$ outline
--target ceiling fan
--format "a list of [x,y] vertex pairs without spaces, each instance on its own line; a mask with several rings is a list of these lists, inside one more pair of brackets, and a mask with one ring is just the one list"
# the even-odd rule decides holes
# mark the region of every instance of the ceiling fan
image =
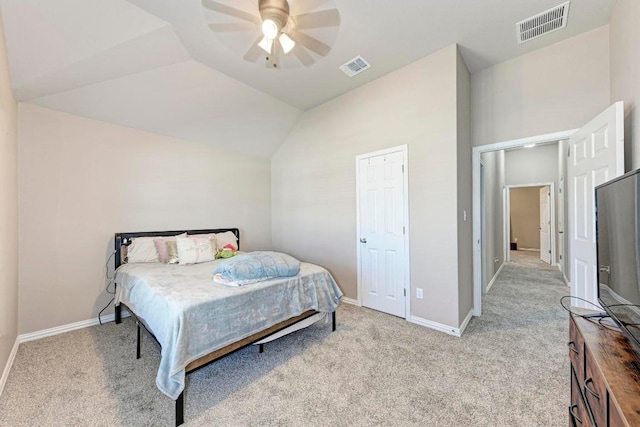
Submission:
[[242,22],[213,23],[208,26],[215,32],[251,31],[258,32],[258,37],[246,52],[243,58],[248,61],[255,62],[262,54],[266,54],[266,64],[268,68],[278,68],[280,53],[287,54],[291,53],[305,66],[311,66],[315,61],[309,51],[321,56],[326,56],[332,48],[316,38],[302,32],[301,30],[329,27],[336,27],[340,25],[340,14],[336,8],[300,14],[291,16],[288,0],[258,0],[258,16],[213,0],[202,0],[203,7],[216,12],[236,18]]

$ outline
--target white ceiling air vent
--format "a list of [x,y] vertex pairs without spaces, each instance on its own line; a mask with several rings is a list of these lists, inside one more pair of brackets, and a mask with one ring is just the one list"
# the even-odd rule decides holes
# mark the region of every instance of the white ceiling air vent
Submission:
[[568,1],[560,5],[525,20],[521,21],[516,24],[518,44],[521,44],[565,27],[567,23],[570,1]]
[[339,67],[340,71],[341,70],[350,77],[352,77],[370,68],[372,66],[365,60],[361,56],[357,56],[348,62]]

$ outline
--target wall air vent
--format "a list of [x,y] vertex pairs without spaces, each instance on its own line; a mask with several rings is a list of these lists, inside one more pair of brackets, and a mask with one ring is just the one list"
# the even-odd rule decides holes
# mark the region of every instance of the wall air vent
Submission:
[[357,56],[348,62],[339,67],[340,71],[341,70],[350,77],[352,77],[370,68],[372,66],[365,60],[361,56]]
[[519,22],[516,25],[518,44],[521,44],[560,29],[566,27],[567,23],[570,1],[569,1],[532,17]]

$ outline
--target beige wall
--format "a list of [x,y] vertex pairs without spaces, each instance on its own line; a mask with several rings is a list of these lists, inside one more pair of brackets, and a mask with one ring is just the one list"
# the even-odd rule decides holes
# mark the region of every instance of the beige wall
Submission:
[[457,87],[456,91],[457,97],[457,177],[458,265],[459,301],[459,325],[463,322],[465,318],[473,307],[473,266],[472,205],[471,116],[471,96],[470,91],[471,79],[470,74],[458,49],[457,56]]
[[[404,144],[408,145],[409,164],[408,168],[410,208],[411,291],[412,315],[455,327],[459,326],[458,288],[457,189],[457,124],[456,85],[457,47],[450,46],[397,71],[304,113],[299,121],[272,159],[272,189],[273,245],[276,250],[285,250],[302,259],[326,266],[333,274],[347,297],[357,299],[355,159],[357,155]],[[415,299],[415,288],[424,288],[424,299]]]
[[510,188],[510,242],[514,242],[517,238],[518,249],[540,249],[540,232],[538,228],[540,225],[540,197],[539,192],[541,187],[524,187],[520,188]]
[[0,237],[0,377],[4,371],[18,334],[18,201],[17,122],[17,104],[13,94],[9,76],[2,20],[0,16]]
[[488,68],[472,75],[472,101],[473,145],[476,146],[572,129],[581,127],[606,108],[610,104],[609,75],[609,26],[599,28]]
[[640,114],[638,110],[640,103],[640,24],[640,2],[636,0],[618,0],[610,21],[610,43],[611,59],[610,63],[611,83],[611,103],[623,100],[625,104],[625,169],[630,170],[640,167]]
[[240,227],[243,248],[248,250],[269,249],[271,245],[270,166],[268,160],[211,148],[205,145],[171,138],[28,105],[21,103],[19,118],[19,193],[20,225],[19,332],[26,333],[93,318],[111,297],[105,293],[104,263],[112,251],[114,232],[195,228]]

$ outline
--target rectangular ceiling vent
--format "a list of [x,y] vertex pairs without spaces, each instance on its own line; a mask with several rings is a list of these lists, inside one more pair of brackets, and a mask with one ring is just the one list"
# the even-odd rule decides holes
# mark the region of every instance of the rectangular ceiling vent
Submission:
[[569,1],[532,17],[519,22],[516,24],[518,44],[521,44],[555,31],[566,27],[567,23],[570,1]]
[[370,68],[372,66],[365,60],[360,56],[358,56],[349,61],[338,68],[350,77],[352,77]]

